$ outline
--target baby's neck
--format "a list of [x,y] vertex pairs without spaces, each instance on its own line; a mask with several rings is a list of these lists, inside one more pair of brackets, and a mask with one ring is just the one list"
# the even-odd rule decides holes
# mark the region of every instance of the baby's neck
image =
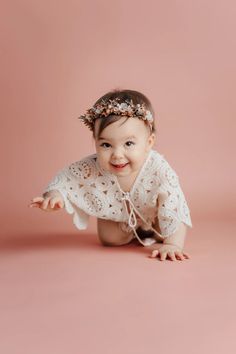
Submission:
[[129,192],[131,189],[135,181],[138,174],[138,172],[135,172],[135,173],[128,176],[122,177],[117,177],[117,179],[121,188],[124,192]]

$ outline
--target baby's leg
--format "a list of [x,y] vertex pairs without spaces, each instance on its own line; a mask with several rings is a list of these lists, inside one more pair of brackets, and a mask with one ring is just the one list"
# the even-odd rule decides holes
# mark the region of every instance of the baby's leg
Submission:
[[134,237],[133,232],[127,233],[122,230],[119,223],[113,221],[101,219],[97,219],[97,225],[98,235],[101,242],[104,246],[119,246],[124,245],[130,243],[133,239]]

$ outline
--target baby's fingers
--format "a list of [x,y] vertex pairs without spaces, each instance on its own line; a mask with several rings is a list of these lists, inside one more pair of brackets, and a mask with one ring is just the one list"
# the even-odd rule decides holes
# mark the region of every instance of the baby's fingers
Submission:
[[161,261],[164,261],[167,257],[167,252],[161,252],[158,250],[153,250],[151,256],[150,254],[150,258],[160,258]]
[[29,203],[29,207],[40,207],[41,203],[43,202],[44,198],[40,197],[36,197],[32,199],[30,205]]
[[41,204],[39,203],[31,203],[29,206],[30,208],[37,207],[39,208]]
[[44,201],[44,198],[42,197],[36,197],[32,199],[32,202],[35,203]]
[[185,259],[184,255],[180,252],[176,252],[176,258],[179,260],[183,261]]
[[179,252],[176,252],[176,257],[177,259],[182,261],[186,259],[190,259],[190,256],[188,254]]
[[57,208],[55,209],[59,209],[63,207],[63,203],[61,199],[57,197],[53,198],[51,198],[50,202],[50,206],[52,209]]
[[160,256],[160,260],[163,261],[167,259],[167,252],[162,252]]
[[50,199],[48,196],[47,198],[45,198],[41,205],[41,209],[46,210],[48,208],[48,204]]
[[176,261],[176,257],[174,252],[168,252],[167,254],[169,258],[173,261]]
[[156,258],[159,253],[159,251],[157,250],[153,250],[150,256],[148,257],[152,258]]

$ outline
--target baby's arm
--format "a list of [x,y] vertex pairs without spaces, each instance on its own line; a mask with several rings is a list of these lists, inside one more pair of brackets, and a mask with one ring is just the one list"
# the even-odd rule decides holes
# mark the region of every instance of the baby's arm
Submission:
[[63,198],[60,192],[56,190],[54,190],[44,193],[42,197],[37,197],[33,198],[29,206],[30,207],[36,207],[42,209],[40,210],[49,211],[54,211],[62,209],[64,207],[64,203]]

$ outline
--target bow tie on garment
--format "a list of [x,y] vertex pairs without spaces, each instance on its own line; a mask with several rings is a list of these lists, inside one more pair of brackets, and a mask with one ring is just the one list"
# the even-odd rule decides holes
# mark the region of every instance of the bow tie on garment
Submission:
[[[155,243],[157,243],[156,242],[155,238],[146,238],[143,240],[141,240],[136,231],[137,222],[137,218],[136,215],[146,224],[148,225],[147,221],[146,221],[135,207],[130,197],[130,196],[129,192],[122,192],[122,196],[121,198],[124,203],[125,207],[128,217],[128,224],[132,229],[136,237],[140,243],[144,246],[149,246]],[[151,229],[154,233],[163,238],[155,229],[151,227]]]

